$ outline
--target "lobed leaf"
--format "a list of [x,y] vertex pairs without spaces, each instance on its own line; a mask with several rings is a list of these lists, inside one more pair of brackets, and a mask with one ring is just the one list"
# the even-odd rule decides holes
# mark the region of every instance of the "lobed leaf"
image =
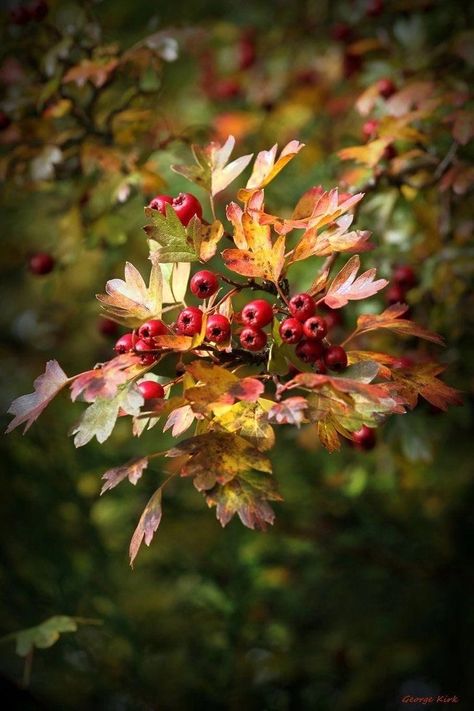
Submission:
[[409,336],[413,336],[427,340],[440,345],[444,344],[443,338],[437,334],[428,330],[412,321],[401,317],[408,309],[408,305],[404,304],[395,304],[390,306],[380,314],[364,314],[358,317],[357,324],[357,328],[353,335],[354,337],[380,328],[387,329],[395,333]]
[[160,524],[162,516],[162,487],[160,487],[154,493],[149,500],[140,518],[131,540],[129,548],[130,564],[132,567],[143,541],[149,546]]
[[360,258],[355,254],[346,264],[336,276],[330,286],[324,298],[324,302],[331,308],[340,308],[344,306],[351,300],[360,300],[372,296],[382,289],[388,284],[388,280],[382,279],[374,281],[376,270],[371,268],[356,278],[358,272],[360,267]]
[[122,481],[127,478],[131,484],[135,485],[141,477],[144,470],[148,465],[148,457],[134,458],[125,464],[112,468],[105,472],[101,479],[105,480],[100,493],[101,495],[107,491],[117,486]]
[[104,309],[111,318],[129,327],[137,327],[147,320],[160,317],[162,308],[162,276],[158,261],[152,261],[152,266],[150,274],[149,286],[147,287],[140,273],[131,263],[127,262],[125,268],[125,280],[119,279],[109,280],[106,284],[106,294],[96,295]]
[[120,410],[124,410],[125,414],[137,416],[144,399],[135,384],[131,386],[121,388],[113,398],[108,399],[98,398],[85,410],[77,424],[72,428],[71,433],[74,437],[74,446],[79,447],[85,445],[94,437],[102,444],[111,435]]

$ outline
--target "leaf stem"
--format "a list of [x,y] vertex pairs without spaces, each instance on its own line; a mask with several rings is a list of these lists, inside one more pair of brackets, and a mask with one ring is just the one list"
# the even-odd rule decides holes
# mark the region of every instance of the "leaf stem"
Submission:
[[21,684],[22,688],[26,689],[30,686],[31,680],[32,668],[34,652],[34,648],[33,645],[26,655],[25,659]]

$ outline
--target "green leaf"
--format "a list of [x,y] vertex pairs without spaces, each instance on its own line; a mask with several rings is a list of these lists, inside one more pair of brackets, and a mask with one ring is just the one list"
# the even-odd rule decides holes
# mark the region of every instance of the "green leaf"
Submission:
[[196,232],[200,221],[192,219],[189,224],[187,229],[183,226],[171,205],[166,205],[166,215],[162,215],[159,211],[149,208],[145,208],[145,216],[151,220],[151,224],[144,227],[148,237],[157,241],[161,247],[155,253],[157,262],[192,262],[200,260],[195,246]]
[[70,616],[53,616],[37,626],[21,630],[3,639],[15,638],[16,642],[16,653],[23,657],[28,655],[34,647],[41,649],[51,647],[59,638],[61,633],[77,631],[77,622]]

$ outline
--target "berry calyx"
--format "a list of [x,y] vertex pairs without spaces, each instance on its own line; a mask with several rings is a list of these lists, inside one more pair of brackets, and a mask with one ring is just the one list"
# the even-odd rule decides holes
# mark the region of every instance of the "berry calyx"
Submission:
[[377,85],[378,91],[381,96],[386,99],[393,95],[397,90],[395,85],[392,80],[387,78],[383,78],[378,81]]
[[348,361],[346,352],[342,346],[334,345],[328,348],[324,354],[324,360],[327,367],[332,370],[339,372],[343,370],[347,367]]
[[279,330],[280,335],[283,342],[290,344],[295,344],[299,342],[303,336],[303,325],[298,319],[294,318],[286,318],[281,324]]
[[291,315],[301,322],[305,321],[309,318],[314,315],[316,307],[314,299],[308,293],[301,293],[295,295],[290,299],[289,308]]
[[241,331],[239,339],[242,347],[250,351],[259,351],[263,349],[267,342],[267,334],[259,328],[248,326]]
[[376,430],[365,425],[364,425],[357,431],[352,433],[353,439],[353,443],[355,448],[363,451],[367,451],[371,450],[375,447],[376,443]]
[[273,309],[269,302],[263,299],[258,299],[248,303],[242,310],[241,319],[244,324],[258,328],[261,328],[269,324],[273,319]]
[[386,293],[386,299],[388,304],[391,305],[402,302],[404,302],[405,298],[405,289],[399,284],[395,283],[390,286]]
[[313,316],[306,320],[303,325],[303,331],[305,336],[310,339],[321,340],[327,335],[328,327],[326,321],[323,317],[319,316]]
[[295,351],[297,357],[306,363],[314,363],[323,355],[324,349],[322,342],[311,339],[303,339],[298,344]]
[[394,268],[393,277],[394,281],[400,286],[405,289],[410,289],[417,285],[417,278],[416,274],[414,270],[411,266],[407,265],[399,265]]
[[190,306],[182,310],[179,314],[176,323],[176,332],[181,335],[192,336],[200,333],[202,324],[202,311],[196,307]]
[[149,380],[147,381],[143,381],[138,384],[138,388],[143,396],[144,400],[163,398],[165,394],[163,386],[159,383],[154,381]]
[[172,201],[172,206],[181,222],[186,227],[195,214],[200,220],[202,217],[202,208],[198,199],[192,193],[179,193]]
[[167,327],[161,320],[157,319],[151,319],[140,326],[138,332],[139,338],[147,342],[151,342],[155,337],[166,334],[167,332]]
[[119,338],[115,344],[114,347],[115,352],[119,355],[133,350],[134,344],[135,339],[133,333],[126,333]]
[[190,291],[196,296],[201,299],[207,298],[213,295],[219,288],[219,282],[217,276],[212,272],[208,270],[201,270],[192,276],[190,283]]
[[206,335],[206,339],[219,344],[226,342],[229,338],[231,329],[229,320],[223,314],[215,314],[210,316],[207,322]]
[[166,205],[169,204],[171,205],[173,201],[173,197],[169,195],[159,194],[152,199],[148,205],[149,208],[156,210],[162,214],[166,216]]
[[368,139],[372,137],[377,133],[379,122],[375,119],[370,119],[363,124],[362,129],[362,133],[364,137]]
[[49,273],[54,269],[55,263],[55,259],[49,253],[43,252],[39,252],[32,255],[29,261],[28,266],[30,272],[36,276],[40,276],[45,275]]

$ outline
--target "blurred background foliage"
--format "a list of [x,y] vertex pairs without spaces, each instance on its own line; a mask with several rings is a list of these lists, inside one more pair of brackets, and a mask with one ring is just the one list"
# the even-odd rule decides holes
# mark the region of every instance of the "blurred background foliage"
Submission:
[[[105,333],[94,296],[111,276],[120,276],[125,259],[146,266],[142,207],[157,192],[176,193],[190,188],[168,166],[189,160],[189,144],[236,135],[240,155],[298,138],[308,146],[268,191],[269,209],[284,215],[311,184],[368,189],[357,223],[372,230],[378,249],[363,259],[389,277],[394,264],[413,266],[419,282],[406,296],[416,319],[446,336],[447,381],[465,391],[465,405],[442,415],[424,404],[382,427],[374,451],[365,454],[348,447],[333,456],[315,446],[313,431],[282,429],[273,460],[285,502],[277,506],[277,522],[267,534],[249,531],[234,520],[224,532],[188,482],[171,482],[165,497],[163,524],[150,549],[142,552],[133,572],[127,564],[127,544],[142,508],[163,475],[152,468],[133,490],[127,483],[99,499],[101,473],[130,457],[166,446],[168,439],[154,429],[135,441],[123,420],[107,443],[75,450],[66,435],[81,410],[60,398],[24,438],[18,432],[3,441],[2,510],[1,626],[5,634],[37,624],[53,614],[99,619],[102,625],[83,625],[48,649],[35,651],[29,689],[19,690],[23,664],[10,641],[0,645],[1,685],[19,696],[10,708],[135,710],[205,708],[341,711],[404,708],[403,695],[458,694],[462,709],[473,708],[472,544],[474,539],[472,459],[472,294],[472,211],[472,156],[469,79],[472,74],[472,15],[468,5],[432,0],[239,3],[229,0],[190,0],[179,4],[121,0],[77,3],[50,2],[45,20],[16,25],[4,10],[0,74],[3,111],[10,123],[0,134],[0,171],[2,180],[1,377],[2,413],[19,393],[28,392],[47,359],[56,357],[69,375],[110,357],[115,335]],[[367,87],[387,76],[400,88],[409,81],[431,81],[442,102],[416,124],[420,137],[395,141],[399,158],[416,149],[434,165],[410,172],[410,183],[392,157],[352,170],[336,156],[339,149],[366,143],[355,101]],[[39,277],[28,271],[29,256],[38,251],[50,253],[57,263],[50,274]],[[427,345],[382,343],[420,360],[428,356]],[[306,264],[294,272],[303,288],[313,279]],[[358,315],[357,305],[344,310],[347,325]],[[370,116],[383,117],[385,105],[377,103]],[[453,141],[454,122],[462,123]]]

